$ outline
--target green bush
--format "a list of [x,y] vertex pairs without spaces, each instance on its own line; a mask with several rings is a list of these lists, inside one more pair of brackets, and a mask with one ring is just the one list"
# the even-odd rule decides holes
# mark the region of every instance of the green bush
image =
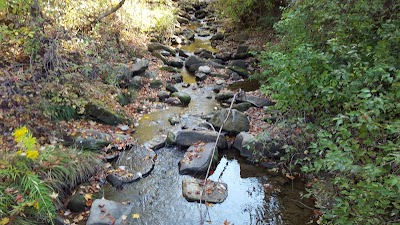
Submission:
[[[277,101],[276,108],[284,112],[285,116],[294,122],[300,117],[309,124],[301,131],[314,134],[314,142],[306,143],[307,149],[296,149],[305,156],[300,161],[304,172],[316,174],[320,173],[329,174],[335,189],[332,207],[321,208],[324,213],[321,222],[329,224],[381,224],[398,221],[400,213],[400,178],[399,173],[400,157],[400,69],[400,3],[395,1],[386,1],[382,0],[370,1],[354,0],[345,2],[320,0],[297,1],[284,10],[282,20],[275,25],[276,30],[280,35],[281,43],[262,54],[261,61],[265,69],[260,76],[263,85],[262,90]],[[311,189],[309,194],[316,194],[316,189]]]

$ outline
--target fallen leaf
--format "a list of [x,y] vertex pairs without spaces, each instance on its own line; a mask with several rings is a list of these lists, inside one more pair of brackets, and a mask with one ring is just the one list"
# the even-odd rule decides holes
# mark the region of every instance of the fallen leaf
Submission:
[[133,215],[132,213],[132,218],[135,219],[139,219],[140,217],[140,215],[136,213],[134,213]]
[[86,201],[86,206],[90,207],[92,204],[92,194],[88,193],[84,195],[84,197]]
[[57,199],[59,194],[54,192],[51,192],[53,193],[49,196],[53,199]]
[[9,223],[9,218],[8,217],[6,217],[2,219],[1,218],[0,225],[5,225]]
[[15,201],[18,203],[20,203],[24,201],[24,199],[22,195],[21,194],[17,194],[16,198],[15,196]]
[[231,223],[227,220],[225,220],[223,224],[224,225],[229,225]]
[[126,220],[127,218],[127,216],[126,215],[122,215],[121,218],[122,220]]

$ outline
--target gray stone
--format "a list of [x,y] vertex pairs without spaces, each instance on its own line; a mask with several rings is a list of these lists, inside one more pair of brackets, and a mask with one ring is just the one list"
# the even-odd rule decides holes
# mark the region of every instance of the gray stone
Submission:
[[[250,122],[246,115],[245,115],[241,112],[235,109],[232,109],[230,113],[228,109],[223,109],[222,111],[216,112],[209,122],[214,125],[214,126],[219,128],[223,125],[223,130],[232,133],[239,133],[243,131],[248,131],[250,127]],[[223,123],[228,114],[229,112],[229,115],[227,120],[224,125]]]
[[179,73],[175,74],[171,76],[171,80],[175,82],[175,83],[179,83],[183,82],[183,75]]
[[183,61],[177,58],[173,58],[173,59],[168,60],[166,64],[170,66],[178,68],[182,68],[184,63],[183,62]]
[[234,67],[243,68],[241,69],[246,69],[246,62],[243,60],[231,60],[229,64],[229,66]]
[[237,81],[242,79],[242,78],[238,73],[234,72],[232,72],[230,76],[230,79],[234,80],[232,81]]
[[115,112],[102,106],[98,105],[94,103],[88,103],[85,107],[85,114],[94,118],[106,124],[112,125],[116,125],[125,123],[129,123],[132,121],[130,121],[122,115]]
[[181,122],[179,117],[175,116],[173,117],[169,117],[168,120],[171,125],[174,126],[180,123]]
[[168,145],[172,145],[176,143],[176,138],[174,133],[170,131],[168,131],[166,140],[166,144]]
[[255,96],[247,95],[244,97],[246,98],[242,100],[250,103],[256,107],[261,108],[262,108],[266,106],[270,106],[275,105],[275,102],[269,101],[268,99]]
[[205,184],[203,179],[190,178],[182,181],[182,193],[185,198],[189,201],[198,201],[212,203],[221,203],[227,198],[228,194],[228,188],[227,184],[219,182],[215,182],[208,179]]
[[196,72],[195,74],[196,80],[203,81],[207,79],[208,75],[205,73],[200,72]]
[[249,48],[249,46],[245,45],[239,45],[237,49],[237,53],[236,51],[237,54],[247,53]]
[[183,158],[179,163],[179,170],[180,174],[184,174],[185,175],[189,174],[204,175],[207,171],[208,167],[212,160],[215,161],[218,159],[218,148],[216,148],[213,156],[214,142],[207,143],[201,142],[191,146],[187,150]]
[[179,106],[183,104],[182,103],[179,99],[180,98],[174,97],[169,97],[171,98],[167,98],[165,101],[165,103],[175,106]]
[[[204,131],[186,130],[182,130],[176,134],[176,144],[182,146],[187,147],[192,145],[200,141],[207,143],[210,142],[215,142],[217,138],[218,134],[218,132],[212,131]],[[220,134],[218,141],[217,146],[220,149],[226,149],[228,145],[224,135]]]
[[74,141],[73,145],[78,148],[81,149],[91,150],[98,151],[102,149],[104,147],[109,145],[109,144],[118,142],[118,140],[125,142],[132,142],[133,144],[133,138],[130,136],[119,134],[115,134],[117,133],[112,134],[101,132],[91,129],[81,129],[78,134]]
[[131,88],[135,89],[139,89],[143,87],[143,77],[139,76],[136,76],[130,79],[129,80],[128,86]]
[[153,138],[149,141],[144,144],[144,146],[155,151],[156,150],[160,149],[164,147],[166,142],[166,135],[159,135]]
[[213,88],[213,92],[218,93],[225,87],[222,85],[214,85]]
[[171,66],[163,66],[159,69],[161,70],[169,72],[180,72],[180,70]]
[[171,53],[165,50],[161,50],[160,53],[161,55],[166,56],[171,56]]
[[159,52],[157,51],[153,51],[152,54],[153,56],[159,59],[165,64],[169,66],[171,66],[167,63],[169,63],[169,60]]
[[153,42],[152,42],[148,44],[148,50],[151,52],[158,50],[163,50],[167,51],[171,53],[171,55],[176,55],[176,51],[170,47],[163,45],[159,43]]
[[155,80],[150,81],[150,88],[155,89],[159,88],[163,85],[162,81],[158,79],[153,79]]
[[148,68],[149,64],[148,60],[141,59],[137,59],[133,66],[132,66],[131,70],[132,76],[136,76],[141,74]]
[[115,176],[124,183],[128,183],[136,181],[146,176],[152,171],[154,167],[156,154],[152,149],[146,148],[142,146],[137,145],[133,145],[130,149],[125,151],[121,157],[117,160],[116,167],[119,168],[123,166],[124,170],[112,170],[108,173]]
[[199,64],[194,64],[189,67],[188,71],[190,72],[194,72],[198,70],[200,68],[198,67],[204,66],[207,64],[205,63],[197,63]]
[[225,93],[220,93],[216,95],[215,99],[219,101],[223,101],[228,99],[233,98],[234,94],[234,92],[223,92]]
[[240,151],[240,155],[246,157],[250,157],[254,154],[253,153],[248,145],[250,143],[255,142],[255,140],[256,140],[254,136],[246,132],[240,132],[236,137],[233,146],[234,148]]
[[205,62],[205,61],[200,58],[196,56],[192,55],[193,56],[189,56],[185,61],[185,66],[186,68],[190,68],[192,65],[199,64],[203,64],[204,66]]
[[129,204],[127,205],[109,200],[103,199],[96,199],[92,204],[88,220],[86,224],[89,225],[102,225],[119,224],[123,224],[124,222],[123,216],[129,216],[132,207]]
[[216,81],[217,86],[218,85],[222,85],[226,83],[224,80],[219,79],[217,80]]
[[[83,194],[78,192],[77,192],[71,196],[67,204],[67,208],[72,212],[84,212],[86,207],[86,199],[85,199]],[[92,194],[92,200],[98,199],[101,198],[101,194],[98,192],[96,192]],[[82,186],[84,185],[79,185]]]
[[164,101],[166,99],[170,97],[170,93],[167,91],[160,91],[157,93],[157,97],[158,97],[160,101]]
[[190,21],[186,18],[181,16],[177,16],[176,18],[178,22],[182,24],[183,23],[184,24],[188,24],[189,22]]
[[249,72],[246,70],[236,66],[229,66],[231,67],[227,67],[231,70],[235,72],[241,76],[242,77],[247,78],[249,76]]
[[166,90],[172,93],[178,92],[178,90],[173,84],[169,83],[166,85]]
[[219,53],[215,54],[215,57],[218,59],[220,59],[224,61],[227,61],[231,58],[231,54],[227,53]]
[[206,74],[210,74],[211,72],[211,68],[208,66],[201,66],[198,68],[198,72],[200,72]]
[[211,37],[211,40],[223,40],[224,38],[224,34],[223,34],[219,32],[217,33]]
[[233,106],[232,108],[242,112],[247,111],[252,105],[251,103],[247,102],[241,102],[243,103],[239,103],[234,105]]
[[176,92],[172,94],[172,97],[177,97],[181,102],[183,106],[188,106],[191,100],[191,98],[189,94],[182,92]]
[[188,52],[185,51],[181,49],[178,49],[178,52],[179,56],[185,57],[185,58],[189,57]]

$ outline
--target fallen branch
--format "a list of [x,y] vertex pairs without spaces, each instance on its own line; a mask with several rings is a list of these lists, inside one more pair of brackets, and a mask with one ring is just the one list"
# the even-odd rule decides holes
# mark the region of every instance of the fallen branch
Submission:
[[[237,96],[242,94],[242,90],[240,88],[239,91],[234,94],[236,95],[234,95],[229,108],[228,111],[227,115],[221,126],[217,135],[216,141],[215,141],[212,153],[211,155],[213,156],[217,147],[217,144],[219,140],[219,138],[222,132],[223,127],[227,121],[229,117],[232,110],[233,105],[237,97]],[[204,196],[206,184],[207,182],[207,178],[209,175],[211,167],[213,160],[210,160],[205,178],[204,179],[204,185],[201,191],[200,196],[201,196],[200,199],[199,203],[200,205],[200,223],[201,225],[204,224],[201,208],[202,200],[203,196]]]

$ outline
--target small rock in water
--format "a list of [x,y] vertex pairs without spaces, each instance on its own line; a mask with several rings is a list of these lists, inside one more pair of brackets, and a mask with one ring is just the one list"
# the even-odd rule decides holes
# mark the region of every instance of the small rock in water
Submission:
[[228,195],[227,188],[227,184],[219,182],[215,182],[208,179],[204,184],[204,180],[200,179],[192,178],[191,179],[183,180],[182,183],[182,188],[183,196],[189,201],[199,201],[211,203],[222,203],[226,199]]

